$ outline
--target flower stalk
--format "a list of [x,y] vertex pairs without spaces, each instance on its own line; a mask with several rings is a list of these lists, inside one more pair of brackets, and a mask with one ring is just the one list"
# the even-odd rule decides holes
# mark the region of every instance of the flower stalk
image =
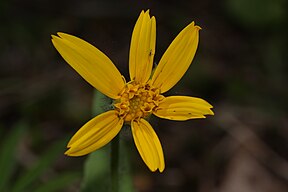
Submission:
[[111,145],[111,192],[118,192],[119,186],[119,149],[120,147],[119,134],[112,140]]

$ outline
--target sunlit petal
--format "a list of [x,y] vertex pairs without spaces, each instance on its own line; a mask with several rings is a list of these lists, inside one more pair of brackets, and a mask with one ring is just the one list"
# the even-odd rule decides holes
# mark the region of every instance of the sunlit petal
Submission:
[[121,129],[123,124],[123,119],[119,119],[117,113],[113,110],[100,114],[88,122],[81,128],[76,133],[69,142],[67,146],[69,149],[65,153],[66,155],[73,156],[80,156],[85,155],[94,151],[100,148],[105,145],[113,139],[118,133]]
[[63,33],[57,33],[60,37],[52,35],[52,42],[55,47],[61,55],[66,61],[69,64],[88,82],[98,90],[109,97],[114,99],[118,98],[118,95],[123,88],[125,84],[122,77],[120,73],[109,58],[103,53],[95,47],[83,40],[74,36]]
[[156,22],[155,17],[150,18],[149,11],[145,11],[147,12],[142,11],[135,25],[132,35],[130,47],[129,68],[130,76],[131,80],[135,80],[136,82],[145,83],[150,77],[152,69],[153,64],[153,60],[155,52],[156,34]]
[[156,87],[161,89],[161,93],[165,92],[172,88],[182,77],[189,67],[193,59],[198,45],[199,31],[200,27],[194,25],[194,22],[193,22],[183,29],[173,41],[164,54],[161,59],[158,65],[152,78],[152,85]]
[[194,97],[182,96],[169,96],[171,97],[167,97],[162,101],[161,101],[157,109],[153,114],[161,118],[173,120],[177,120],[181,121],[190,119],[201,118],[205,118],[205,115],[214,115],[213,111],[211,110],[212,106],[206,101],[202,99]]
[[135,144],[142,158],[145,163],[149,168],[152,171],[156,171],[158,168],[161,173],[164,170],[165,166],[164,157],[161,144],[155,132],[151,126],[146,120],[142,119],[138,122],[134,121],[132,121],[132,132]]

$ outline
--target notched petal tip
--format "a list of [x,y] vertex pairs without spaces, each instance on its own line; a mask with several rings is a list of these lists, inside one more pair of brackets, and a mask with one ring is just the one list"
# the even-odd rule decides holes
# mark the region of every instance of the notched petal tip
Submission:
[[[214,115],[214,111],[213,113],[212,109],[210,109],[208,114],[206,115]],[[213,107],[212,106],[212,108],[213,108]]]
[[61,32],[57,32],[57,34],[60,38],[62,35],[68,35],[68,34]]
[[206,106],[208,110],[209,111],[205,114],[203,115],[214,115],[214,112],[211,110],[214,108],[210,103],[203,99],[202,100],[203,103],[202,104],[206,105]]
[[72,156],[74,155],[71,155],[70,150],[70,148],[68,148],[65,152],[64,154],[68,156]]
[[69,41],[68,39],[70,39],[70,41],[72,40],[69,38],[73,38],[80,39],[80,38],[73,35],[62,32],[57,32],[57,35],[62,39],[67,39]]
[[67,149],[64,153],[64,155],[69,156],[76,156],[78,155],[73,155],[73,149],[70,145],[69,147],[69,143],[68,142]]
[[196,25],[195,28],[199,30],[203,30],[202,29],[200,26]]
[[[51,35],[52,39],[56,39],[56,38],[61,39],[61,40],[65,38],[63,38],[64,35],[70,35],[63,32],[57,32],[56,34],[58,35],[55,35],[53,34]],[[71,36],[71,35],[70,36]]]
[[203,29],[199,26],[194,24],[196,23],[193,21],[188,25],[188,27],[192,27],[196,29],[200,30]]
[[64,155],[72,157],[84,156],[85,154],[78,155],[76,151],[76,153],[71,152],[72,149],[70,147],[64,154]]
[[55,46],[55,43],[59,43],[62,39],[59,37],[55,35],[51,35],[51,40],[54,46]]
[[158,172],[163,173],[164,169],[165,168],[158,168],[158,167],[154,169],[152,169],[149,167],[148,167],[151,172],[153,172],[160,171]]
[[55,39],[56,38],[58,37],[52,34],[51,36],[51,40]]

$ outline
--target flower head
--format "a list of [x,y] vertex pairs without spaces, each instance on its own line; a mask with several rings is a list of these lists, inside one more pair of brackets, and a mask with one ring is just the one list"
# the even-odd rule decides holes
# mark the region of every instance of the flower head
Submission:
[[204,100],[199,98],[186,96],[171,96],[165,97],[162,94],[171,89],[182,77],[190,65],[197,50],[200,27],[195,25],[193,21],[179,33],[165,52],[151,78],[156,40],[156,22],[155,17],[150,17],[149,11],[142,11],[133,30],[130,48],[129,67],[130,80],[127,84],[125,79],[107,56],[95,47],[83,40],[74,36],[63,33],[57,33],[57,36],[52,35],[52,43],[61,55],[85,80],[102,93],[114,100],[113,105],[114,109],[103,113],[95,117],[78,130],[68,143],[68,149],[65,154],[72,156],[79,156],[88,154],[102,147],[112,140],[120,131],[125,122],[131,125],[132,133],[135,144],[143,160],[151,171],[163,171],[165,166],[162,148],[159,140],[154,130],[145,117],[153,114],[161,118],[180,121],[197,118],[205,118],[205,115],[213,115],[212,106]]

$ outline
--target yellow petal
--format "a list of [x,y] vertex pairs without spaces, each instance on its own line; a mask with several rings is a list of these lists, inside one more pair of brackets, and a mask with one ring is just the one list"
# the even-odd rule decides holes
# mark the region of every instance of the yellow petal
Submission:
[[194,22],[193,22],[183,29],[173,41],[164,54],[161,59],[153,75],[152,80],[152,86],[160,88],[162,94],[172,88],[182,77],[189,67],[192,61],[196,51],[198,44],[199,35],[199,31],[200,27],[194,25]]
[[80,156],[85,155],[94,151],[100,148],[105,145],[113,139],[118,133],[121,129],[123,124],[123,119],[119,119],[117,113],[113,110],[100,114],[88,122],[82,127],[76,133],[69,142],[67,146],[69,149],[65,153],[66,155],[73,156]]
[[157,109],[153,114],[161,118],[173,120],[177,120],[181,121],[190,119],[201,118],[205,118],[204,114],[205,115],[214,115],[213,111],[211,110],[212,106],[206,101],[202,99],[194,97],[182,96],[169,96],[171,97],[167,97],[162,101],[161,101]]
[[134,80],[141,83],[146,83],[150,77],[152,69],[153,63],[153,59],[155,54],[156,32],[156,22],[155,17],[150,18],[149,11],[145,11],[147,12],[142,11],[135,25],[132,35],[130,47],[129,68],[130,76],[131,80]]
[[98,49],[87,42],[81,39],[74,36],[63,33],[57,33],[60,37],[52,35],[52,42],[55,47],[61,55],[66,61],[69,64],[88,82],[98,90],[109,97],[114,99],[118,98],[118,93],[122,90],[124,86],[124,82],[122,77],[119,71],[108,57]]
[[161,144],[156,134],[151,126],[146,120],[142,119],[141,118],[139,122],[133,121],[132,124],[131,129],[132,127],[132,132],[135,144],[143,160],[150,170],[154,172],[158,169],[161,173],[164,170],[165,166],[164,157]]

